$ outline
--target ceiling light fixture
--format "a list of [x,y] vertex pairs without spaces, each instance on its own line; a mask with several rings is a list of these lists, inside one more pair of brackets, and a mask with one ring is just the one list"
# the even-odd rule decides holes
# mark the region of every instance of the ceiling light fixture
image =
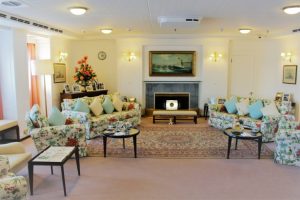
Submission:
[[289,6],[283,7],[282,11],[283,10],[286,14],[294,15],[292,14],[298,14],[300,11],[300,5],[295,5],[293,6]]
[[101,32],[104,34],[108,34],[112,33],[112,29],[101,29]]
[[242,34],[247,34],[251,32],[251,29],[239,29],[239,32]]
[[77,15],[81,15],[85,14],[88,9],[85,7],[72,7],[70,8],[69,9],[69,10],[72,14]]

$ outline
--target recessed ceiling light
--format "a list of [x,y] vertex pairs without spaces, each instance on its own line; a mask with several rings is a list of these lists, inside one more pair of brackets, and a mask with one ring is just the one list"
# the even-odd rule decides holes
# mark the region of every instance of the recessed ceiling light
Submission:
[[247,34],[251,32],[251,29],[239,29],[239,32],[242,34]]
[[290,15],[294,14],[298,14],[300,11],[300,5],[296,5],[292,6],[287,6],[282,9],[286,14],[292,14]]
[[104,34],[110,34],[112,31],[112,29],[101,29],[101,32]]
[[81,15],[85,14],[88,9],[85,7],[72,7],[70,8],[69,9],[69,10],[72,14],[77,15]]
[[20,2],[16,1],[4,1],[0,3],[5,6],[17,7],[22,5]]

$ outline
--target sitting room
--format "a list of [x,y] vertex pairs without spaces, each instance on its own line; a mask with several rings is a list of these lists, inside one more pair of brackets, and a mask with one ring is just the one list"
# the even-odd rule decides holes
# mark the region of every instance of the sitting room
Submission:
[[299,199],[300,170],[300,87],[297,69],[300,58],[299,26],[300,2],[290,1],[254,1],[226,0],[222,1],[174,0],[75,1],[43,0],[0,0],[0,189],[0,199],[162,199],[201,199],[232,200]]

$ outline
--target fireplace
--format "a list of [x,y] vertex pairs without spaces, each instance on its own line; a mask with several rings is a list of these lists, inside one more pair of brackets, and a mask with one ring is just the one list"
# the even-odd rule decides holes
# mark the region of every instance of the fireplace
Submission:
[[180,105],[178,109],[186,109],[199,111],[200,87],[200,81],[145,81],[144,93],[145,101],[145,108],[146,114],[152,114],[153,109],[166,109],[166,100],[177,100]]
[[178,101],[178,109],[189,109],[190,107],[190,93],[183,93],[171,92],[167,93],[161,92],[157,92],[155,93],[154,94],[154,109],[167,109],[167,101],[170,100],[175,100],[177,103]]

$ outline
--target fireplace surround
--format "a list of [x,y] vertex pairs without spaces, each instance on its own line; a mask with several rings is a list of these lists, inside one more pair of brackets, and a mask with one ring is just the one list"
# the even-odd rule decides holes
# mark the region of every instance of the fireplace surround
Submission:
[[[148,110],[161,109],[165,109],[165,105],[162,107],[158,107],[155,104],[156,101],[155,96],[160,96],[158,95],[165,94],[162,96],[170,96],[170,98],[163,97],[161,101],[170,100],[179,100],[180,104],[179,110],[180,109],[186,109],[197,110],[198,112],[199,106],[199,95],[200,81],[145,81],[144,91],[145,99],[145,105],[146,111]],[[189,101],[187,102],[189,103],[181,103],[182,98],[185,102]]]

